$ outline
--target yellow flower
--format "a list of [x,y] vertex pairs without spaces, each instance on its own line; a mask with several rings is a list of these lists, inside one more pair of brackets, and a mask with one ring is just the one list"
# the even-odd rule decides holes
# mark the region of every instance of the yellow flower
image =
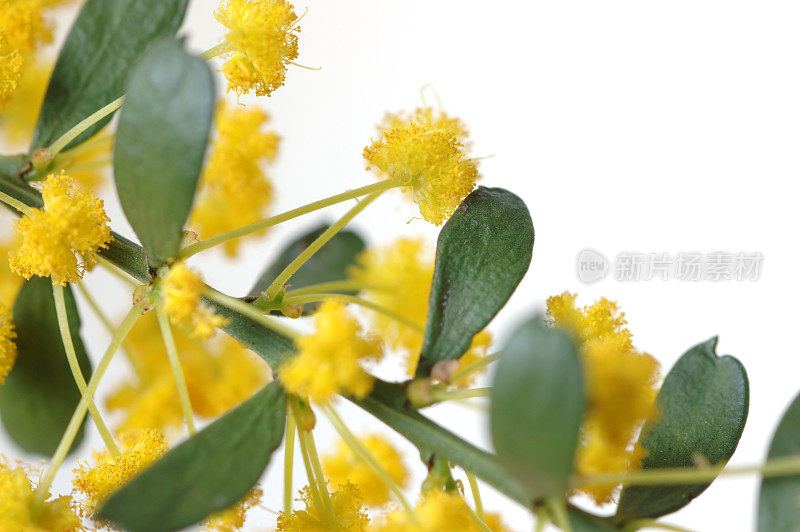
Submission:
[[20,287],[22,283],[22,279],[11,270],[8,261],[9,252],[12,247],[10,242],[0,242],[0,301],[8,306],[12,306]]
[[86,462],[79,463],[79,467],[73,471],[75,475],[73,482],[74,489],[85,497],[81,505],[84,517],[87,517],[113,493],[120,488],[139,472],[157,460],[168,448],[165,437],[157,431],[147,429],[140,432],[123,434],[120,438],[125,450],[118,456],[114,457],[107,451],[94,453],[94,466]]
[[[52,65],[36,60],[27,62],[22,71],[18,89],[0,116],[2,123],[3,139],[10,144],[18,144],[27,143],[31,138],[45,94],[49,79]],[[0,66],[6,61],[0,59]]]
[[404,128],[414,124],[422,127],[438,129],[447,129],[453,131],[458,141],[467,147],[469,140],[469,133],[465,123],[460,119],[456,117],[451,117],[444,112],[428,106],[418,108],[410,113],[406,112],[388,113],[384,115],[383,121],[379,124],[378,129],[381,133],[394,129]]
[[[280,139],[276,133],[262,131],[262,127],[269,119],[268,115],[260,109],[245,109],[241,107],[231,107],[221,101],[216,110],[216,128],[218,133],[211,156],[201,178],[199,198],[192,214],[191,224],[205,238],[236,229],[263,219],[267,207],[272,201],[272,185],[262,169],[262,162],[275,160]],[[234,256],[242,239],[235,239],[225,243],[225,251],[230,256]]]
[[380,358],[382,353],[378,341],[360,336],[361,328],[357,321],[347,313],[345,306],[339,302],[327,301],[321,305],[314,318],[316,329],[316,333],[296,340],[298,354],[282,365],[280,372],[281,380],[286,390],[296,395],[309,397],[318,404],[327,401],[336,393],[347,394],[362,398],[372,390],[373,379],[360,365],[360,361]]
[[[337,529],[341,532],[364,532],[368,531],[369,519],[366,512],[361,505],[361,497],[358,489],[354,484],[348,483],[339,486],[338,490],[330,494],[334,514],[336,518]],[[278,532],[329,532],[330,530],[318,513],[312,502],[310,490],[308,486],[301,490],[301,499],[305,506],[305,510],[297,510],[290,514],[282,513],[278,516],[277,527]]]
[[46,501],[43,505],[39,514],[35,516],[33,511],[35,487],[30,480],[28,471],[22,467],[11,467],[0,458],[0,530],[11,532],[75,532],[85,530],[80,519],[71,508],[72,502],[70,497],[65,496]]
[[[322,464],[325,477],[334,484],[343,484],[350,482],[356,485],[363,496],[363,503],[368,506],[381,506],[389,502],[391,495],[390,489],[372,469],[356,456],[348,445],[343,441],[338,441],[336,453],[325,457]],[[359,440],[385,470],[396,484],[402,488],[406,484],[409,474],[403,462],[402,456],[384,437],[376,435],[369,435]]]
[[11,311],[0,301],[0,385],[4,384],[6,377],[13,367],[17,354],[17,349],[14,340],[16,337]]
[[216,314],[211,306],[201,301],[201,292],[203,288],[203,281],[199,274],[181,262],[172,266],[163,281],[163,291],[164,295],[163,308],[173,324],[186,326],[197,338],[208,339],[214,334],[216,328],[225,326],[230,320]]
[[17,50],[13,50],[5,54],[0,54],[0,109],[4,109],[12,98],[20,82],[22,75],[23,58]]
[[229,508],[211,515],[203,524],[206,528],[220,532],[234,532],[241,529],[244,525],[246,517],[246,513],[253,507],[259,504],[263,495],[263,491],[255,486],[241,499]]
[[[396,510],[387,516],[385,522],[375,528],[376,532],[439,532],[445,530],[450,530],[462,532],[480,532],[481,528],[475,521],[469,508],[461,496],[455,492],[430,491],[425,494],[417,505],[414,512],[417,521],[416,524],[404,510]],[[493,532],[503,532],[507,530],[500,521],[499,517],[493,514],[487,514],[485,523]]]
[[9,252],[9,263],[12,271],[27,279],[34,275],[45,277],[50,276],[54,284],[65,285],[82,278],[85,268],[84,264],[78,262],[77,253],[91,258],[99,249],[107,247],[112,238],[110,229],[107,224],[109,220],[103,208],[103,202],[91,193],[82,190],[72,178],[63,172],[49,175],[43,184],[42,193],[44,209],[34,209],[14,223],[21,242]]
[[[576,464],[579,474],[622,473],[639,469],[646,452],[632,445],[644,421],[655,414],[655,399],[659,377],[659,365],[651,355],[637,351],[632,344],[632,336],[626,325],[626,320],[615,303],[604,299],[582,309],[575,306],[575,294],[565,293],[548,299],[548,316],[551,324],[572,332],[579,344],[582,354],[588,400],[587,412],[583,423],[581,445],[577,451]],[[617,487],[600,486],[583,490],[599,504],[612,501]]]
[[52,32],[43,18],[43,12],[44,4],[39,0],[0,0],[0,26],[4,43],[0,42],[0,55],[5,55],[10,50],[17,50],[22,56],[26,57],[32,54],[39,44],[49,43],[52,39]]
[[223,0],[215,14],[215,18],[230,30],[226,37],[226,41],[232,51],[232,55],[222,70],[228,81],[228,91],[234,91],[240,94],[252,92],[259,96],[269,95],[275,90],[284,84],[287,64],[298,57],[298,28],[294,25],[298,19],[291,4],[283,0]]
[[[399,122],[399,127],[384,129],[380,137],[364,149],[363,155],[369,169],[375,169],[382,178],[391,179],[404,190],[410,190],[424,219],[437,225],[445,222],[475,186],[475,182],[479,176],[475,162],[466,157],[464,146],[459,140],[463,135],[463,130],[436,120],[431,114],[432,124],[411,120]],[[400,121],[396,117],[387,122]],[[454,119],[447,118],[447,124]]]

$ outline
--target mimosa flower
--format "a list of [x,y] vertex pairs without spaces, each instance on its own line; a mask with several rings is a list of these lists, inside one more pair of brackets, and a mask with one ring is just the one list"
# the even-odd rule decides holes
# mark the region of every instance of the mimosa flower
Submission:
[[[349,483],[339,486],[338,490],[330,494],[332,504],[338,530],[342,532],[367,532],[369,523],[369,519],[365,510],[361,505],[361,496],[359,490],[354,484]],[[278,532],[329,532],[330,529],[318,513],[313,504],[309,487],[305,487],[301,492],[301,499],[305,506],[305,510],[297,510],[290,514],[282,513],[278,516],[277,527]]]
[[[476,522],[469,508],[463,498],[456,492],[431,491],[424,494],[414,510],[416,522],[404,511],[398,509],[388,515],[385,522],[375,527],[376,532],[439,532],[443,530],[456,530],[464,532],[478,532],[482,530]],[[494,532],[505,532],[507,531],[497,515],[487,514],[484,522]]]
[[263,493],[261,489],[254,487],[241,499],[231,507],[215,514],[209,517],[203,524],[207,529],[219,532],[235,532],[239,530],[244,526],[247,512],[252,508],[258,505],[262,499]]
[[163,281],[163,291],[164,295],[163,308],[173,324],[186,326],[199,339],[209,339],[215,332],[216,328],[225,326],[230,320],[216,314],[211,306],[201,301],[201,292],[204,286],[203,281],[199,274],[181,262],[172,266]]

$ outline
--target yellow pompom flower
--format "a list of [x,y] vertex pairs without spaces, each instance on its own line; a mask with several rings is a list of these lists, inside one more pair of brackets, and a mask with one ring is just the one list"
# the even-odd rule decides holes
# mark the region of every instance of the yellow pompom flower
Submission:
[[147,429],[141,432],[123,434],[120,439],[124,449],[119,456],[114,457],[107,451],[94,453],[94,466],[83,460],[73,472],[75,476],[73,483],[75,490],[83,495],[81,506],[84,517],[87,517],[113,493],[125,484],[134,476],[146,467],[154,462],[167,451],[168,447],[164,436],[156,431]]
[[409,113],[402,111],[394,113],[386,113],[381,123],[377,126],[380,133],[393,129],[406,128],[413,124],[423,127],[437,129],[446,129],[450,130],[455,134],[458,141],[467,147],[469,143],[469,132],[467,126],[461,119],[447,115],[444,111],[436,109],[427,105],[426,107],[420,107]]
[[[18,89],[0,115],[0,121],[4,140],[10,144],[20,144],[27,143],[31,138],[44,97],[52,68],[51,64],[33,60],[26,63],[19,81]],[[0,59],[0,65],[4,64],[4,60]]]
[[66,285],[82,278],[85,268],[84,263],[78,261],[77,253],[90,259],[98,250],[107,247],[112,238],[110,229],[107,224],[109,220],[103,208],[103,202],[91,193],[83,190],[69,175],[62,173],[49,175],[42,186],[43,209],[34,209],[15,222],[16,233],[20,237],[18,245],[9,252],[9,264],[12,271],[27,279],[34,275],[51,278],[54,284]]
[[0,55],[4,55],[10,50],[16,50],[24,57],[31,55],[39,44],[49,43],[52,39],[52,31],[47,25],[43,17],[44,3],[39,0],[0,0],[0,27],[5,43],[0,46]]
[[[396,510],[388,515],[383,523],[375,528],[376,532],[439,532],[445,530],[450,530],[464,532],[481,532],[481,528],[475,521],[472,513],[463,498],[456,492],[431,491],[424,494],[414,511],[416,522],[404,511]],[[494,532],[507,532],[499,517],[493,514],[487,514],[484,523]]]
[[[343,441],[339,441],[336,448],[336,452],[323,458],[322,466],[326,479],[335,484],[343,484],[350,482],[356,485],[363,497],[363,503],[368,506],[381,506],[389,502],[391,498],[390,490],[378,475],[371,468],[355,455],[350,447]],[[369,435],[359,440],[385,470],[396,484],[402,488],[406,485],[409,475],[408,471],[403,462],[402,456],[389,442],[386,438],[378,435]]]
[[22,75],[23,58],[17,50],[13,50],[5,54],[0,54],[0,109],[4,109],[12,98],[20,82]]
[[363,155],[369,169],[375,169],[380,177],[392,180],[403,189],[410,191],[424,219],[439,226],[445,222],[475,186],[475,182],[479,177],[475,161],[466,157],[465,148],[459,139],[463,137],[463,128],[438,122],[431,116],[432,124],[392,118],[388,122],[399,121],[399,127],[384,129],[380,137],[364,149]]
[[322,403],[328,401],[337,393],[352,395],[358,398],[363,398],[372,390],[373,378],[361,366],[361,361],[378,360],[382,354],[379,342],[361,336],[361,328],[357,321],[349,315],[344,305],[334,301],[325,301],[314,316],[316,332],[295,341],[299,353],[280,367],[280,379],[287,391],[302,397],[309,397],[313,402]]
[[80,519],[72,509],[71,497],[65,496],[46,501],[38,513],[34,515],[34,501],[35,485],[31,482],[28,471],[23,467],[10,467],[0,456],[0,530],[10,532],[14,531],[25,532],[76,532],[85,530]]
[[[655,399],[659,377],[659,364],[652,356],[635,349],[623,314],[614,302],[604,299],[581,309],[576,306],[574,294],[566,293],[547,299],[549,324],[569,330],[575,337],[581,349],[588,400],[588,408],[582,427],[581,445],[577,451],[576,466],[579,474],[622,473],[639,469],[646,452],[633,444],[644,421],[655,414]],[[599,504],[613,501],[616,486],[599,486],[583,490]]]
[[[339,486],[337,491],[331,493],[330,496],[337,527],[340,532],[367,532],[369,523],[369,519],[365,510],[361,505],[361,497],[359,489],[353,483],[347,483]],[[305,510],[294,511],[290,514],[280,513],[277,522],[277,531],[282,532],[329,532],[330,529],[318,513],[312,502],[310,488],[307,486],[301,490],[301,500],[305,505]]]
[[207,339],[214,335],[216,328],[225,326],[230,320],[216,314],[211,306],[201,301],[201,292],[203,288],[203,280],[197,272],[187,267],[185,263],[181,262],[172,266],[163,280],[163,309],[173,324],[186,326],[197,338]]
[[259,96],[267,96],[284,84],[287,64],[298,57],[297,17],[292,5],[284,0],[223,0],[215,14],[215,18],[230,30],[226,37],[226,42],[232,53],[222,70],[228,81],[228,91],[234,91],[240,95],[252,92]]
[[259,504],[263,496],[263,492],[259,487],[254,487],[241,499],[229,508],[211,515],[203,524],[207,529],[219,532],[235,532],[239,530],[244,526],[247,512],[252,508]]
[[13,367],[17,354],[17,350],[15,342],[16,334],[10,309],[9,309],[0,301],[0,385],[4,384],[6,377]]
[[[262,169],[262,164],[275,159],[280,138],[276,133],[263,131],[263,127],[270,117],[263,111],[256,108],[247,109],[237,106],[233,108],[221,101],[216,110],[216,123],[217,135],[209,161],[202,174],[197,203],[193,210],[190,223],[202,237],[206,238],[256,222],[264,218],[266,209],[273,199],[272,184]],[[229,256],[234,256],[242,239],[234,239],[225,243],[224,249]]]

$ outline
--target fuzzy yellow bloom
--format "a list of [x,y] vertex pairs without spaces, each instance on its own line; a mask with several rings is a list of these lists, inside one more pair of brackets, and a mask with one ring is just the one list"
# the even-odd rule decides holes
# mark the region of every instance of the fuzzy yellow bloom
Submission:
[[83,190],[69,175],[62,173],[49,175],[42,186],[43,209],[35,209],[15,222],[16,232],[19,237],[19,244],[9,252],[9,264],[12,271],[27,279],[35,275],[45,277],[50,276],[54,284],[65,285],[82,278],[85,268],[84,263],[78,261],[76,253],[91,258],[99,249],[106,248],[112,239],[111,231],[107,224],[109,220],[103,208],[103,202],[91,193]]
[[207,529],[219,532],[235,532],[241,529],[244,525],[247,512],[253,507],[258,505],[262,499],[263,493],[261,489],[254,487],[241,499],[231,507],[215,514],[209,517],[203,524]]
[[5,42],[0,49],[0,55],[6,54],[8,50],[16,50],[25,57],[35,51],[38,45],[50,42],[52,38],[52,32],[43,18],[44,3],[39,0],[0,0],[0,29]]
[[215,14],[215,18],[230,30],[226,37],[226,41],[232,51],[232,55],[222,70],[228,81],[228,91],[234,91],[240,95],[251,92],[259,96],[269,95],[275,90],[284,84],[287,64],[298,57],[298,36],[299,28],[294,25],[298,19],[291,4],[283,0],[223,0]]
[[0,54],[0,109],[4,109],[12,98],[20,82],[22,75],[23,58],[15,49],[6,54]]
[[[463,532],[477,532],[481,531],[464,499],[457,492],[448,492],[432,491],[425,494],[417,505],[414,512],[417,522],[415,523],[405,511],[396,510],[387,516],[384,522],[375,528],[375,532],[437,532],[448,530]],[[485,523],[494,532],[503,532],[507,530],[497,515],[487,513]]]
[[[330,493],[333,509],[336,519],[337,529],[341,532],[367,532],[369,523],[369,519],[365,510],[361,505],[361,497],[359,489],[353,484],[348,483],[339,486],[337,491]],[[305,510],[297,510],[290,514],[282,513],[278,516],[277,527],[278,532],[329,532],[330,530],[318,513],[312,502],[311,493],[309,487],[305,487],[301,492],[301,499],[305,506]]]
[[[191,224],[204,239],[251,224],[264,218],[266,209],[273,199],[273,187],[262,168],[264,162],[275,160],[280,137],[273,132],[263,131],[263,126],[270,119],[262,109],[252,108],[248,109],[219,102],[216,112],[216,122],[217,136],[210,159],[202,174],[198,199],[192,213]],[[242,239],[234,239],[225,243],[224,249],[229,256],[234,256]]]
[[[48,83],[52,65],[35,59],[26,63],[23,69],[18,88],[16,92],[0,115],[0,121],[4,140],[10,144],[20,144],[27,143],[31,138]],[[0,60],[1,65],[4,60]]]
[[173,265],[163,280],[163,308],[173,324],[185,326],[195,336],[202,339],[207,339],[214,335],[216,328],[225,326],[230,320],[216,314],[211,306],[201,301],[201,292],[203,288],[203,281],[199,273],[187,267],[184,262]]
[[85,461],[79,463],[79,467],[74,470],[75,477],[73,483],[75,490],[84,496],[81,506],[84,517],[87,517],[113,493],[125,484],[140,471],[158,459],[168,448],[165,437],[157,431],[147,429],[140,432],[123,434],[120,439],[124,449],[119,456],[114,457],[107,451],[94,453],[94,466]]
[[6,377],[13,367],[17,354],[17,350],[15,342],[16,334],[10,309],[0,302],[0,385],[4,384]]
[[[366,464],[356,456],[348,445],[343,441],[339,441],[335,453],[324,457],[322,464],[325,477],[334,484],[343,484],[350,482],[356,485],[363,497],[363,503],[368,506],[381,506],[389,502],[391,498],[391,491],[376,473]],[[402,456],[390,443],[386,438],[378,435],[369,435],[359,440],[385,470],[396,484],[402,488],[406,485],[409,475],[408,471],[403,462]]]
[[375,169],[380,177],[392,180],[405,190],[410,191],[424,219],[437,225],[444,223],[475,186],[475,182],[479,177],[475,161],[466,157],[464,146],[459,140],[462,131],[447,127],[438,127],[411,122],[404,126],[383,131],[380,137],[364,149],[363,155],[369,169]]
[[[573,333],[581,348],[588,399],[588,406],[582,429],[581,445],[577,451],[576,466],[580,474],[622,473],[639,469],[646,452],[632,445],[644,421],[655,414],[655,399],[659,377],[659,364],[651,355],[637,351],[632,344],[632,336],[626,325],[624,316],[615,303],[604,299],[581,309],[576,306],[574,294],[565,293],[548,299],[548,315],[550,323]],[[590,487],[584,491],[599,504],[612,502],[616,487]]]
[[413,124],[427,128],[451,130],[455,134],[458,141],[467,147],[469,143],[469,132],[465,123],[459,118],[449,116],[443,111],[428,106],[416,108],[412,113],[406,112],[386,113],[382,121],[378,126],[379,133],[382,133],[393,129],[406,128]]
[[29,472],[23,467],[10,467],[0,456],[0,530],[11,532],[76,532],[85,530],[80,519],[72,509],[71,498],[66,496],[46,501],[43,505],[38,515],[33,515],[35,487],[29,477]]
[[328,402],[336,393],[353,395],[358,398],[363,398],[372,390],[373,379],[361,366],[361,361],[378,360],[382,354],[379,342],[361,336],[361,328],[357,321],[349,315],[344,305],[334,301],[325,301],[314,316],[316,332],[295,341],[299,352],[280,367],[280,377],[285,389],[291,393],[303,397],[307,396],[316,403]]

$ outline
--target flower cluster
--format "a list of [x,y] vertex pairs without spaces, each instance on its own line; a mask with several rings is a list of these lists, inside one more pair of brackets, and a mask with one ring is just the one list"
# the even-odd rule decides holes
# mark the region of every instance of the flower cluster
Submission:
[[79,517],[72,508],[72,501],[70,497],[64,496],[45,501],[35,513],[35,494],[36,487],[30,480],[31,473],[24,467],[20,466],[12,467],[0,456],[0,529],[8,531],[43,532],[76,532],[85,530]]
[[[422,496],[415,509],[413,516],[401,510],[397,510],[388,515],[384,522],[375,528],[376,532],[439,532],[445,530],[455,530],[467,532],[478,532],[482,529],[478,524],[474,515],[462,497],[454,492],[430,491]],[[482,521],[494,532],[506,532],[506,529],[496,514],[487,514]]]
[[[359,489],[353,484],[348,483],[338,486],[338,489],[330,494],[330,498],[334,515],[336,520],[336,529],[342,532],[364,532],[368,531],[369,519],[366,512],[361,505],[362,498]],[[288,514],[282,512],[278,518],[277,527],[278,532],[327,532],[331,529],[312,501],[311,488],[307,486],[301,492],[301,499],[305,506],[305,510],[298,510]]]
[[181,262],[172,266],[163,281],[163,308],[173,324],[186,326],[199,339],[209,339],[215,332],[216,328],[225,326],[229,320],[216,314],[211,306],[202,301],[201,294],[204,284],[199,274]]

